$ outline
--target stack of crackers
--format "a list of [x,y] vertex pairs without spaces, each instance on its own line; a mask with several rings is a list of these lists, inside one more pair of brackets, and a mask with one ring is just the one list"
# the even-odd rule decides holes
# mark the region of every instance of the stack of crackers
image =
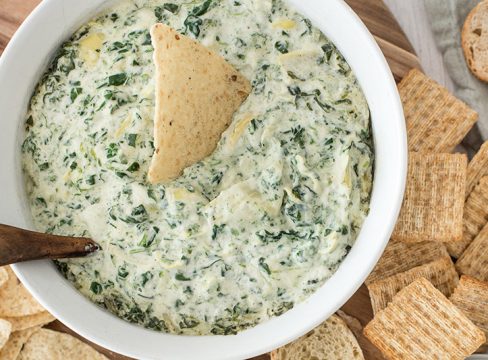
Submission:
[[389,359],[464,359],[485,344],[488,333],[488,141],[468,164],[466,155],[452,153],[478,119],[476,112],[450,94],[447,90],[417,70],[412,70],[399,84],[407,125],[409,152],[409,162],[406,191],[403,206],[391,239],[381,259],[366,281],[375,317],[364,329],[364,335]]
[[[366,337],[382,354],[367,354],[374,360],[383,357],[387,359],[463,359],[480,349],[488,339],[488,141],[468,164],[466,155],[453,153],[477,120],[477,113],[418,70],[413,70],[399,83],[399,92],[403,103],[408,135],[409,159],[406,190],[403,205],[391,239],[381,259],[366,281],[375,318],[359,333],[350,327],[359,339],[359,345],[365,345]],[[308,335],[286,346],[285,349],[289,354],[293,347],[306,348],[311,339]],[[273,360],[304,359],[308,357],[277,356],[283,353],[277,350],[272,353]],[[325,352],[317,359],[342,359]]]
[[26,360],[62,360],[66,359],[97,360],[108,359],[85,343],[70,335],[48,329],[43,327],[55,320],[28,292],[16,277],[12,270],[8,267],[0,267],[0,360],[7,360],[21,359]]

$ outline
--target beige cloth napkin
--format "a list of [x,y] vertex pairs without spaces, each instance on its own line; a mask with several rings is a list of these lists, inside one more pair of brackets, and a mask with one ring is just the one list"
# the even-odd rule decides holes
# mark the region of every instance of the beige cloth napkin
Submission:
[[464,21],[470,10],[480,2],[480,0],[424,0],[428,15],[431,21],[431,25],[437,45],[443,56],[444,62],[451,78],[454,82],[456,95],[476,110],[479,114],[479,120],[476,128],[468,136],[463,143],[470,153],[479,148],[483,139],[488,139],[488,84],[481,81],[472,75],[466,64],[461,45],[461,32]]

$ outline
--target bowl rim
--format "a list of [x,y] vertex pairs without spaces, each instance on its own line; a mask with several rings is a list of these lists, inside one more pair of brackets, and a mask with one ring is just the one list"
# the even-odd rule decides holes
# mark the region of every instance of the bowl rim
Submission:
[[[115,352],[140,359],[158,359],[163,350],[167,359],[189,359],[197,355],[201,359],[232,359],[247,358],[267,352],[304,334],[319,324],[345,303],[361,285],[380,257],[394,228],[403,198],[407,166],[407,148],[405,124],[402,107],[393,77],[385,59],[374,39],[360,19],[343,0],[306,0],[287,0],[324,32],[342,52],[358,78],[372,111],[376,158],[371,210],[351,251],[334,275],[320,288],[306,300],[284,314],[234,336],[181,336],[159,333],[125,322],[95,305],[75,290],[57,271],[51,261],[36,261],[14,265],[14,271],[27,288],[42,305],[65,324],[87,339]],[[27,104],[28,99],[16,100],[11,107],[7,100],[13,100],[16,92],[7,89],[13,84],[12,72],[16,72],[19,56],[29,54],[30,39],[42,32],[49,15],[61,21],[60,30],[69,34],[86,20],[87,16],[76,14],[74,9],[90,7],[92,15],[99,10],[103,0],[90,0],[81,5],[75,0],[44,0],[25,21],[11,40],[0,59],[0,109],[7,109],[5,118],[16,124],[2,121],[8,132],[16,131],[15,140],[0,133],[0,147],[0,167],[14,170],[0,175],[0,187],[10,189],[0,206],[0,222],[30,228],[23,187],[19,182],[21,175],[19,159],[19,137],[22,132],[21,118],[26,111],[13,108]],[[49,48],[35,70],[38,75],[43,72],[53,49]],[[30,78],[25,80],[32,88],[39,78],[31,72]],[[20,96],[27,97],[27,85],[23,85]],[[366,80],[375,76],[375,81]],[[331,21],[336,28],[332,29]]]

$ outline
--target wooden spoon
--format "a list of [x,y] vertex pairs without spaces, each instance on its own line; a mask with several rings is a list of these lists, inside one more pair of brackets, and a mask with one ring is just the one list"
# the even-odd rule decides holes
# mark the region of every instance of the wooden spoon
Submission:
[[95,243],[92,239],[76,237],[60,236],[35,232],[0,224],[0,266],[6,265],[19,262],[42,259],[56,259],[86,256],[100,249],[99,245]]

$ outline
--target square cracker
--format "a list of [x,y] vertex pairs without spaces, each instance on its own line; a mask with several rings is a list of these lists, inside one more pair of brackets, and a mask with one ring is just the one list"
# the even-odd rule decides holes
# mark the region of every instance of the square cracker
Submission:
[[393,359],[411,360],[426,359],[463,359],[474,352],[481,345],[485,342],[484,333],[471,322],[468,318],[428,281],[422,278],[411,284],[397,294],[385,310],[380,311],[364,329],[365,336],[388,358]]
[[488,338],[488,283],[476,279],[469,276],[462,276],[458,286],[450,298],[451,302],[464,312],[465,315],[477,326],[483,331]]
[[443,243],[435,242],[407,243],[390,241],[377,264],[365,282],[369,284],[375,281],[383,279],[411,269],[418,266],[423,265],[442,258],[449,258],[449,255]]
[[469,163],[468,166],[467,176],[466,191],[466,199],[471,192],[478,183],[483,176],[488,176],[488,141],[486,141],[481,147],[477,153]]
[[418,70],[413,68],[400,83],[398,87],[404,110],[407,125],[408,145],[410,151],[423,152],[451,152],[463,139],[478,119],[477,113],[460,100],[455,97],[444,88]]
[[464,205],[463,224],[463,236],[462,241],[450,243],[446,243],[446,246],[450,255],[456,258],[459,258],[463,252],[478,234],[482,228],[488,221],[488,176],[482,178],[478,184],[471,193]]
[[461,241],[463,228],[462,223],[466,177],[467,159],[465,155],[457,154],[430,154],[410,153],[405,194],[398,221],[392,235],[392,240],[407,242],[438,241],[443,242]]
[[440,291],[446,296],[451,295],[457,285],[459,280],[457,272],[451,259],[443,257],[438,260],[414,268],[381,280],[378,280],[367,285],[371,300],[373,311],[375,314],[386,307],[398,292],[419,278],[424,278],[428,280]]
[[460,257],[455,265],[458,271],[462,274],[469,275],[483,281],[488,281],[488,222],[481,231]]

